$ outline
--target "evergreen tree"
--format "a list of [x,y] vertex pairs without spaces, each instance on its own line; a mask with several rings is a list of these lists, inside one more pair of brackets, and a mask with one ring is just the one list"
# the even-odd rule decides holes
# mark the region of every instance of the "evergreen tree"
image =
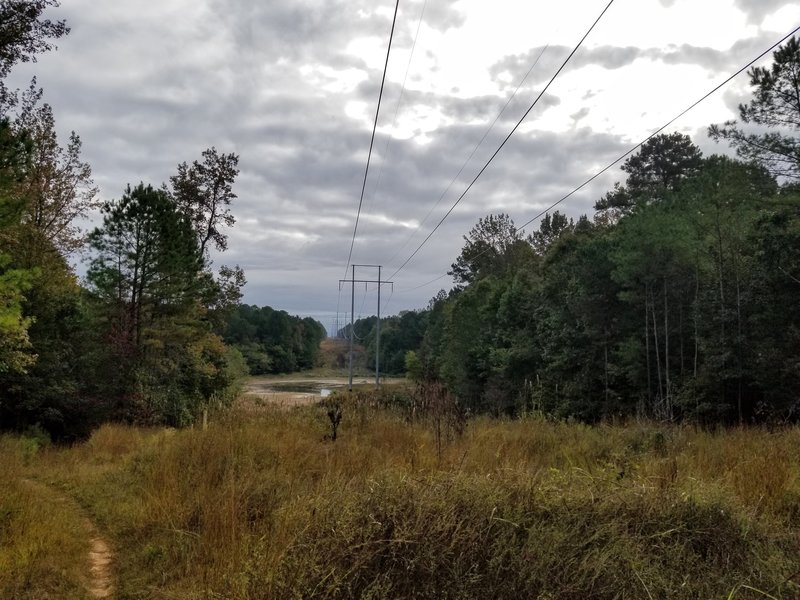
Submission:
[[725,140],[735,149],[741,158],[758,162],[767,168],[772,175],[796,180],[800,178],[800,144],[796,136],[800,133],[800,96],[797,92],[800,87],[800,41],[794,37],[774,52],[771,67],[754,67],[749,72],[754,97],[750,102],[739,105],[739,115],[742,125],[734,121],[728,121],[721,126],[713,125],[709,128],[709,135],[717,141]]
[[641,146],[640,150],[626,159],[621,168],[628,176],[624,185],[618,184],[595,204],[595,210],[605,214],[613,221],[639,207],[654,203],[664,199],[668,193],[677,191],[682,182],[696,174],[701,167],[702,153],[689,137],[677,132],[669,134],[660,134],[653,137]]
[[116,403],[113,412],[115,416],[134,421],[178,425],[189,423],[225,394],[235,380],[237,358],[225,349],[220,338],[212,333],[204,316],[207,310],[202,300],[209,296],[208,279],[203,274],[201,253],[191,221],[164,191],[142,184],[128,189],[122,198],[105,206],[103,224],[90,235],[90,244],[95,254],[86,276],[96,300],[108,361],[100,361],[98,377]]
[[531,255],[530,246],[522,238],[522,233],[517,230],[511,218],[505,214],[482,217],[464,238],[466,242],[460,255],[452,265],[449,273],[458,285],[470,283],[491,272],[503,271],[516,265],[527,256]]

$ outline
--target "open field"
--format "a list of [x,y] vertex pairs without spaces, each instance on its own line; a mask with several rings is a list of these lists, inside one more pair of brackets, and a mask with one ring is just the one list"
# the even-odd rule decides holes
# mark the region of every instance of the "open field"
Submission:
[[[249,377],[244,386],[244,394],[251,397],[250,402],[254,399],[258,399],[270,404],[289,407],[313,404],[321,399],[322,390],[336,391],[346,389],[349,382],[347,373],[342,374],[342,369],[318,369],[313,371],[292,374]],[[353,386],[366,387],[374,385],[374,374],[368,375],[361,372],[354,375]],[[406,380],[399,378],[389,378],[381,377],[382,385],[395,385]]]
[[4,598],[86,598],[90,541],[83,519],[88,518],[110,544],[116,598],[682,598],[796,598],[800,594],[800,429],[741,429],[713,432],[648,424],[592,427],[533,419],[513,421],[474,419],[463,430],[427,420],[408,421],[403,415],[346,404],[337,443],[324,440],[329,427],[324,410],[313,405],[286,411],[264,406],[258,414],[237,411],[213,421],[208,430],[141,429],[117,425],[104,425],[84,444],[58,449],[29,438],[0,437],[0,596]]

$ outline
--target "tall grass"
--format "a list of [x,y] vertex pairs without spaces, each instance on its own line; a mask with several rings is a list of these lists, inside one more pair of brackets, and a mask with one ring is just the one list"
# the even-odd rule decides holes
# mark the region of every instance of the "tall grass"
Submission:
[[26,464],[30,463],[39,449],[39,441],[34,438],[14,439],[0,436],[0,598],[17,599],[62,598],[66,600],[84,598],[84,587],[86,579],[86,557],[89,547],[81,517],[70,503],[53,494],[46,488],[26,478]]
[[471,420],[462,435],[440,439],[426,421],[411,423],[388,411],[346,406],[337,442],[326,441],[327,416],[315,407],[233,415],[204,430],[143,430],[105,425],[82,447],[42,450],[11,478],[36,475],[77,498],[115,543],[120,598],[479,598],[688,598],[757,597],[755,589],[776,597],[799,597],[800,547],[800,431],[747,429],[707,433],[689,427],[671,428],[643,425],[591,427],[538,420]]

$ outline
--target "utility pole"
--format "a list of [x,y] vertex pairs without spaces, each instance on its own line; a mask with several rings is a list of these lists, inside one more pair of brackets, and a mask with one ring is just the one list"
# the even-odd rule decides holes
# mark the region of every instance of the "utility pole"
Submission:
[[378,275],[377,298],[377,314],[376,337],[376,354],[375,361],[376,375],[375,384],[378,388],[380,384],[379,368],[380,352],[380,313],[381,305],[380,301],[381,283],[381,271],[382,267],[378,265]]
[[351,324],[350,329],[349,352],[349,382],[348,387],[349,391],[352,391],[353,370],[353,355],[354,333],[354,297],[355,275],[355,263],[352,266],[352,274],[351,281],[352,279],[351,294]]
[[[385,284],[393,285],[393,281],[381,281],[381,272],[382,266],[378,265],[360,265],[352,264],[352,275],[351,279],[339,280],[340,289],[343,284],[347,283],[351,283],[351,309],[350,332],[349,357],[349,380],[348,389],[352,392],[353,378],[354,311],[355,283],[376,283],[378,286],[378,303],[377,312],[378,318],[376,330],[376,386],[380,385],[379,362],[380,338],[380,294],[381,286]],[[378,280],[355,279],[355,267],[372,268],[378,268]]]

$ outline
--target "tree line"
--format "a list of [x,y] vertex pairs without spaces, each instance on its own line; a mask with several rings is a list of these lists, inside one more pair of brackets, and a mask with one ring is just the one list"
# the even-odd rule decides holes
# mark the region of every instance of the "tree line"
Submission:
[[315,368],[320,352],[320,344],[327,334],[323,325],[310,317],[303,318],[290,315],[285,311],[242,304],[235,308],[228,316],[223,340],[241,352],[252,375],[283,373]]
[[547,215],[529,236],[517,229],[508,214],[483,217],[465,237],[465,245],[449,271],[456,286],[435,296],[418,320],[426,323],[421,341],[408,356],[407,368],[416,379],[442,381],[465,409],[496,414],[516,414],[532,411],[589,421],[637,415],[666,420],[690,419],[706,423],[797,420],[800,415],[800,156],[800,98],[796,93],[800,68],[800,44],[794,38],[774,53],[772,66],[750,70],[753,99],[739,108],[740,120],[709,128],[710,137],[733,146],[738,156],[704,155],[688,136],[678,133],[656,135],[625,161],[622,169],[626,177],[597,201],[594,216],[574,220],[557,211]]
[[[424,337],[428,325],[429,311],[425,310],[402,311],[397,315],[381,318],[380,325],[380,347],[379,364],[381,373],[389,375],[403,375],[409,370],[406,363],[408,353],[418,349]],[[353,324],[354,341],[365,348],[366,369],[374,370],[376,365],[377,345],[377,316],[358,318]],[[349,339],[352,325],[348,324],[337,331],[337,337]]]
[[[55,42],[70,32],[65,22],[44,18],[45,10],[59,5],[56,0],[0,0],[0,430],[40,427],[56,439],[67,440],[86,435],[99,421],[111,420],[178,426],[188,425],[208,410],[231,403],[249,363],[268,364],[276,370],[291,370],[311,365],[322,325],[302,321],[306,334],[290,322],[288,337],[277,334],[270,339],[269,357],[257,356],[252,339],[242,348],[247,356],[224,340],[229,323],[233,330],[227,341],[240,342],[237,325],[259,309],[238,306],[245,277],[239,266],[214,266],[210,250],[227,250],[227,229],[236,223],[230,208],[236,197],[232,187],[238,174],[238,156],[209,148],[196,161],[180,163],[167,183],[128,185],[119,198],[103,203],[94,184],[90,165],[81,158],[81,139],[74,131],[65,142],[57,136],[53,111],[34,79],[27,90],[9,89],[4,83],[14,64],[36,60],[37,54],[55,49]],[[79,223],[99,210],[103,221],[89,232],[82,230]],[[79,256],[87,263],[86,279],[80,282],[71,264]],[[286,328],[282,315],[278,327]]]

